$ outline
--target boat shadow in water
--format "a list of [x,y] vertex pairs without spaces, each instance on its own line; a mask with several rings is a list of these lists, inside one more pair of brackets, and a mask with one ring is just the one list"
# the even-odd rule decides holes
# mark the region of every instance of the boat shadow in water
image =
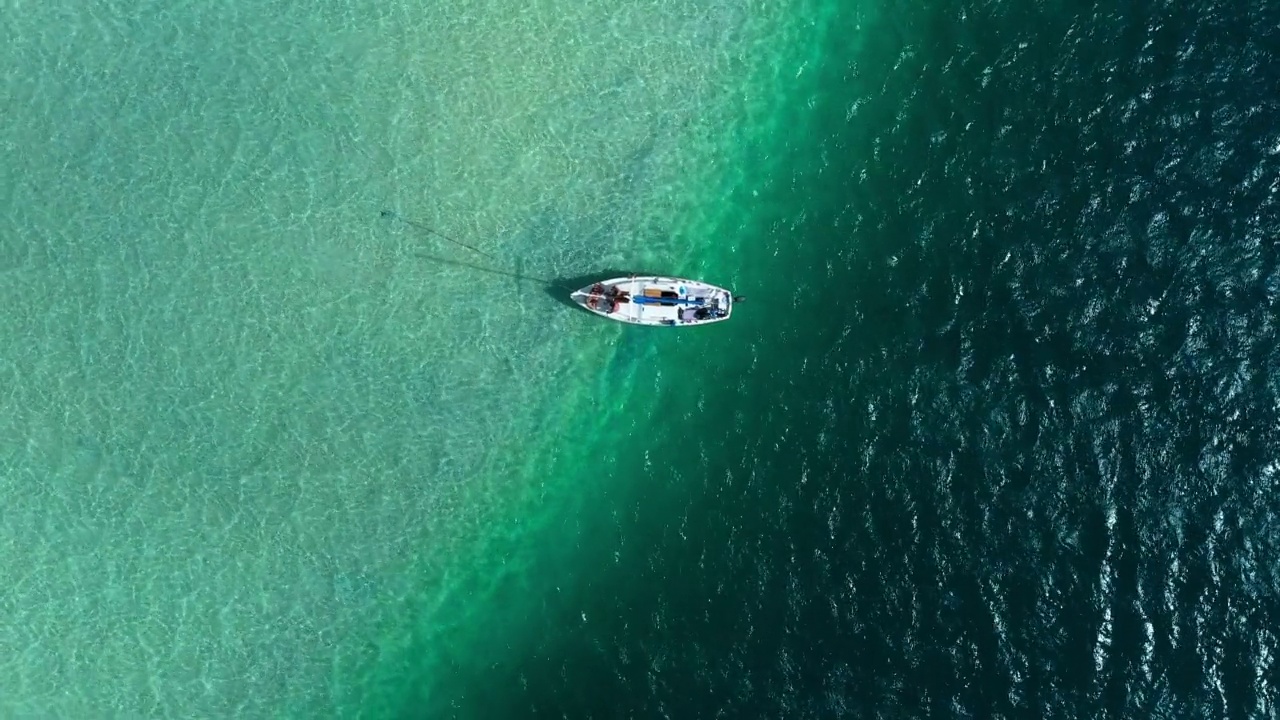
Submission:
[[519,282],[527,281],[541,285],[545,293],[557,302],[571,308],[578,309],[578,305],[570,297],[572,292],[595,282],[632,275],[647,276],[655,273],[616,269],[605,269],[585,275],[551,278],[544,278],[526,275],[521,272],[523,265],[522,260],[517,260],[517,269],[512,272],[474,263],[421,252],[414,252],[416,257],[438,263],[460,267],[513,279]]

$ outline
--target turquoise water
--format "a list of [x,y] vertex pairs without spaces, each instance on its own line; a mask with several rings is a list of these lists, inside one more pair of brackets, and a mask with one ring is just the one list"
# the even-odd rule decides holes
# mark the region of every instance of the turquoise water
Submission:
[[[623,8],[607,3],[326,4],[306,10],[281,3],[8,3],[3,33],[6,123],[0,134],[0,308],[0,609],[0,715],[7,717],[248,717],[393,716],[417,698],[447,704],[451,657],[487,657],[490,628],[520,636],[519,612],[542,601],[509,588],[547,589],[532,568],[572,566],[571,548],[536,544],[608,481],[564,470],[566,457],[586,467],[649,400],[642,369],[666,349],[563,307],[544,282],[618,267],[680,272],[732,283],[736,240],[706,235],[735,207],[708,207],[707,199],[750,181],[733,142],[769,123],[779,108],[761,78],[796,80],[805,60],[793,51],[817,31],[821,16],[799,7],[672,2]],[[385,207],[509,261],[503,266],[378,215]]]
[[[1274,561],[1280,549],[1280,359],[1278,343],[1280,115],[1270,44],[1280,9],[1263,3],[1099,4],[724,2],[326,5],[51,5],[9,1],[0,31],[5,116],[0,148],[0,717],[486,718],[505,717],[1271,717],[1280,685]],[[633,270],[696,275],[748,296],[731,322],[692,332],[637,332],[565,307],[566,283]]]

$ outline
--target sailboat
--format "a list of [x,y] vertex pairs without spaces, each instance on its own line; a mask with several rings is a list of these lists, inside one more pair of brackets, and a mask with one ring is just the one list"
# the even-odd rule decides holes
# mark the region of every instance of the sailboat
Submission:
[[729,290],[695,280],[667,277],[639,277],[631,276],[597,282],[573,292],[570,299],[592,313],[624,323],[654,326],[680,327],[716,323],[729,319],[735,302],[742,298],[735,298]]
[[[730,319],[734,304],[744,301],[742,297],[735,297],[729,290],[699,281],[669,277],[640,277],[632,275],[598,282],[571,292],[570,300],[591,312],[621,322],[640,325],[678,327],[710,324]],[[381,210],[381,217],[398,221],[495,261],[499,258],[389,210]],[[546,281],[555,286],[570,287],[553,281]]]

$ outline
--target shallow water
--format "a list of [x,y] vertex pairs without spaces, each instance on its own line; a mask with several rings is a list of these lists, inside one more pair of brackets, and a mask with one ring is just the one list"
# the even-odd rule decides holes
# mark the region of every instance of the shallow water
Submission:
[[[1090,6],[680,3],[505,6],[461,1],[437,7],[100,5],[90,9],[10,3],[3,34],[12,120],[0,134],[0,305],[0,716],[720,717],[1270,717],[1277,701],[1275,367],[1277,112],[1266,42],[1280,21],[1266,5]],[[702,332],[640,333],[569,311],[552,284],[634,267],[706,277],[750,297],[731,322]],[[378,216],[384,207],[508,261],[499,268],[459,246]]]
[[[511,7],[494,3],[327,5],[307,11],[279,4],[9,4],[5,31],[4,225],[0,250],[0,492],[3,496],[0,647],[5,660],[0,706],[6,716],[243,716],[347,714],[368,703],[368,683],[404,658],[397,639],[462,622],[453,588],[471,585],[490,528],[538,492],[559,498],[571,488],[530,486],[527,458],[570,431],[591,436],[565,418],[603,389],[614,403],[626,402],[625,376],[612,363],[619,329],[592,322],[553,300],[547,282],[615,266],[689,267],[705,251],[673,230],[704,222],[690,200],[698,185],[720,174],[721,125],[737,113],[753,50],[768,46],[782,17],[730,2],[710,6],[673,2],[620,10],[605,3]],[[474,246],[500,263],[378,215],[385,208]]]

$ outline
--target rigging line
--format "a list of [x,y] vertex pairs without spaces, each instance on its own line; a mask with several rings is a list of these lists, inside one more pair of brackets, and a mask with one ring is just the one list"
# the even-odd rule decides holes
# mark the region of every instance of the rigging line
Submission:
[[403,217],[391,210],[381,210],[381,217],[386,218],[394,219],[427,233],[470,250],[495,261],[501,261],[498,257],[450,237],[423,224]]
[[[414,253],[418,257],[432,261],[468,267],[472,269],[522,280],[530,280],[540,282],[552,286],[573,290],[577,290],[561,282],[533,276],[523,275],[517,272],[513,272],[480,266],[465,262],[438,257],[422,253]],[[500,258],[445,235],[425,225],[403,217],[391,210],[382,210],[380,214],[382,218],[397,220],[421,231],[431,234],[472,251],[496,262],[501,262]]]

